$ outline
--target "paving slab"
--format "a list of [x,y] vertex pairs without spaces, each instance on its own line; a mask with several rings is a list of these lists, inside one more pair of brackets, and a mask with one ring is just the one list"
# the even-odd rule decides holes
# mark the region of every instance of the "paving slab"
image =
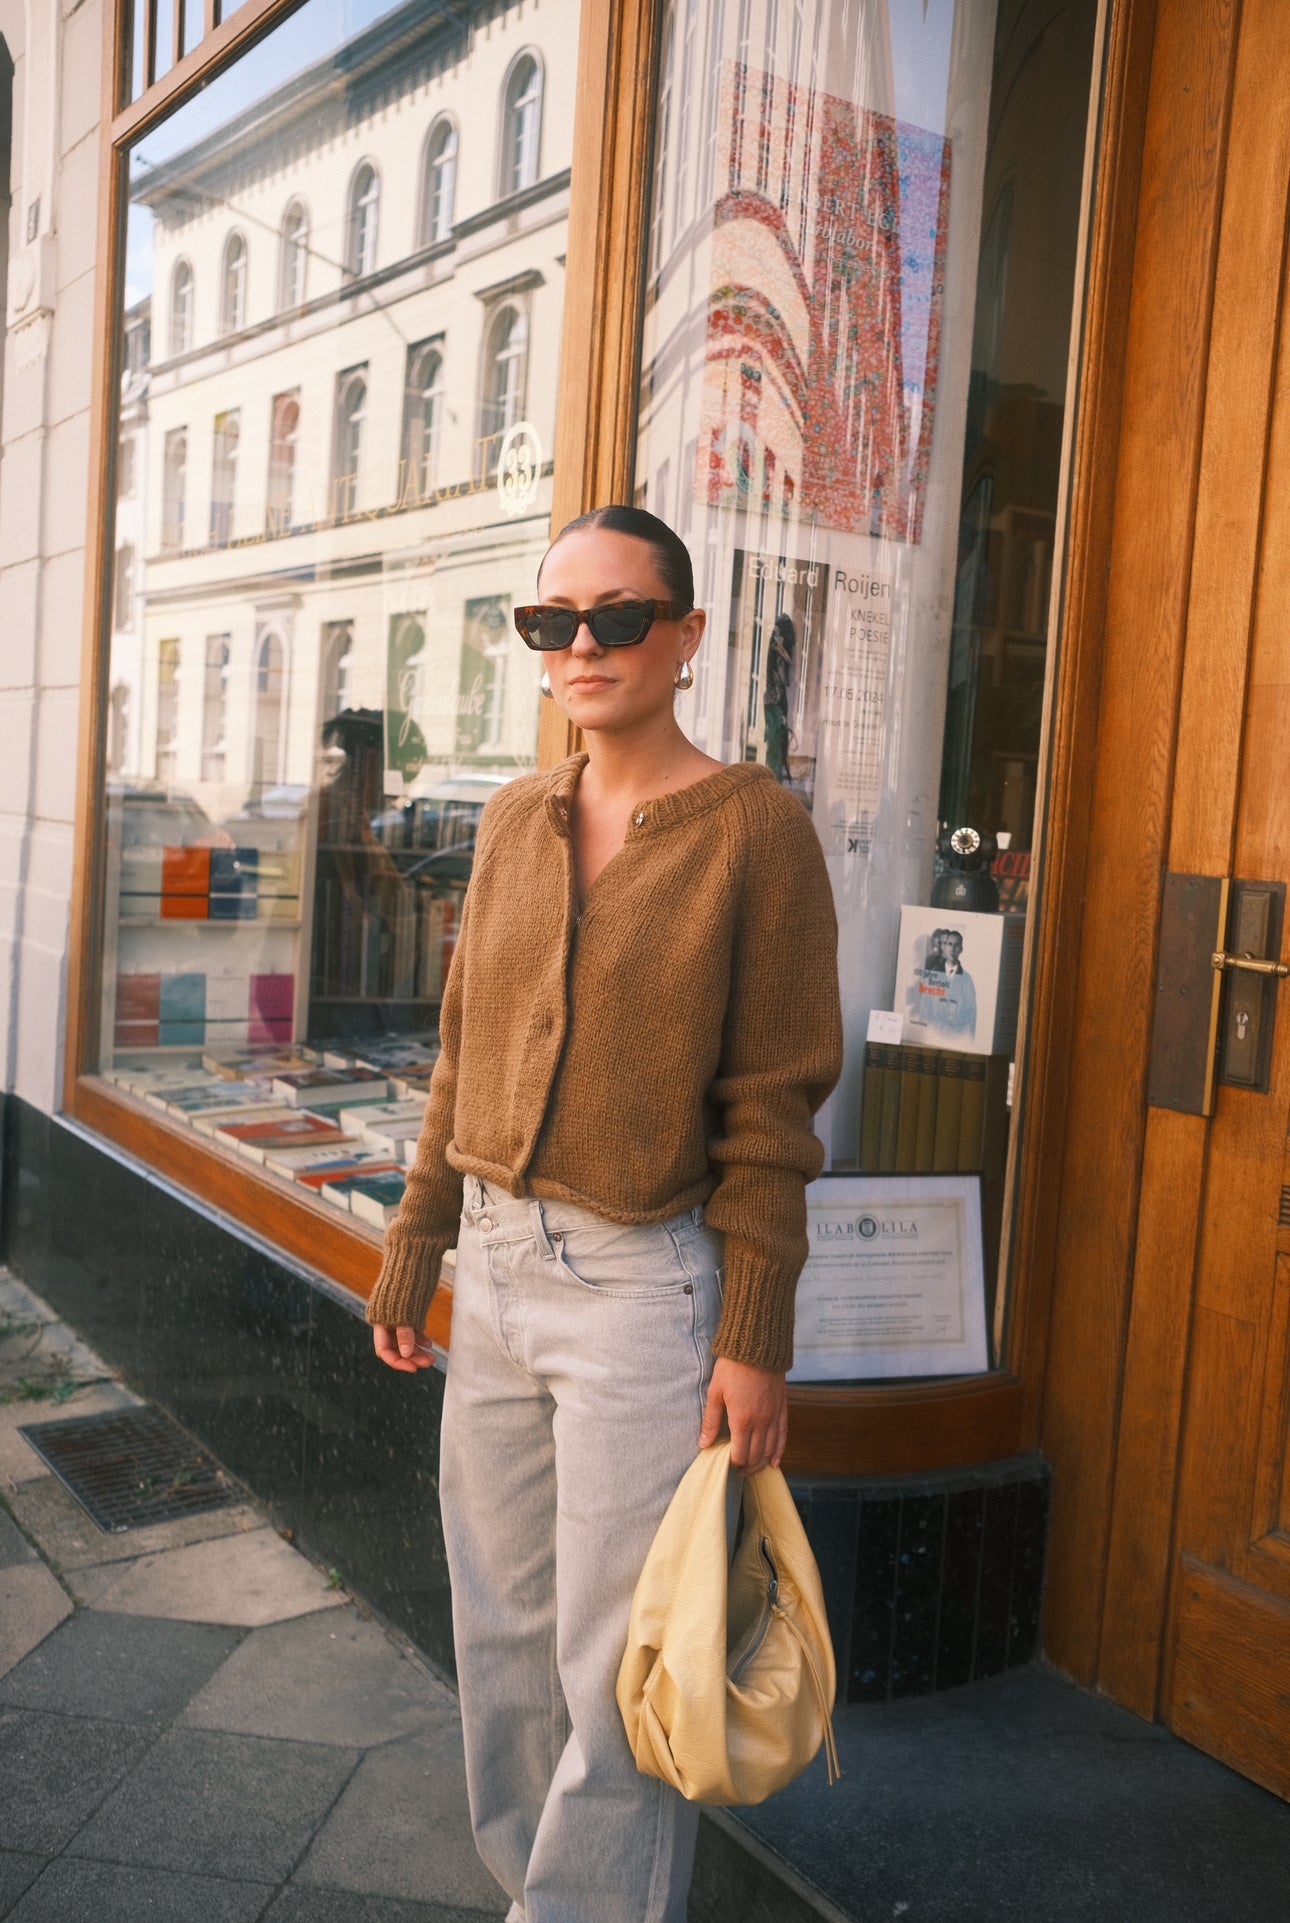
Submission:
[[11,1907],[40,1873],[48,1859],[43,1855],[0,1848],[0,1916],[7,1917]]
[[0,1487],[10,1488],[19,1483],[49,1476],[49,1467],[17,1432],[20,1427],[43,1422],[110,1412],[122,1408],[138,1406],[139,1400],[116,1382],[103,1381],[79,1388],[61,1402],[49,1397],[36,1400],[0,1401]]
[[147,1865],[191,1874],[277,1883],[286,1877],[352,1774],[360,1756],[357,1751],[200,1730],[172,1729],[162,1736],[74,1838],[68,1853],[121,1864]]
[[0,1276],[0,1317],[17,1321],[57,1322],[61,1319],[54,1308],[11,1273],[3,1272]]
[[371,1747],[457,1718],[457,1703],[447,1688],[398,1651],[382,1631],[350,1604],[340,1609],[316,1613],[251,1631],[190,1703],[182,1718],[185,1725],[361,1748]]
[[40,1560],[29,1541],[7,1513],[0,1509],[0,1570]]
[[292,1882],[265,1912],[263,1923],[486,1923],[495,1913],[451,1906],[405,1902],[397,1899],[359,1896],[349,1892],[306,1888]]
[[235,1650],[242,1634],[237,1628],[86,1611],[64,1622],[0,1681],[0,1704],[136,1723],[170,1723]]
[[72,1611],[71,1601],[56,1579],[40,1561],[0,1568],[0,1676],[6,1674],[44,1640]]
[[100,1529],[60,1481],[44,1467],[40,1478],[22,1481],[7,1495],[14,1515],[47,1558],[64,1572],[96,1564],[121,1561],[194,1543],[220,1540],[236,1535],[264,1529],[263,1517],[249,1504],[238,1504],[114,1534]]
[[0,1710],[0,1807],[6,1848],[52,1855],[60,1852],[152,1742],[152,1733],[134,1726],[21,1710]]
[[110,1611],[254,1627],[345,1605],[349,1597],[267,1526],[247,1532],[142,1557],[99,1595],[96,1607]]
[[128,1558],[110,1563],[82,1565],[63,1572],[61,1579],[76,1604],[81,1607],[96,1608],[100,1596],[121,1578],[123,1573],[133,1567],[138,1558]]
[[6,1923],[256,1923],[273,1893],[270,1885],[126,1867],[64,1856],[50,1863],[9,1914]]
[[453,1725],[369,1751],[294,1875],[295,1882],[475,1910],[493,1918],[504,1915],[508,1901],[478,1859],[470,1829],[460,1728]]
[[834,1718],[844,1776],[831,1791],[810,1773],[756,1810],[739,1812],[738,1821],[793,1865],[856,1923],[882,1923],[898,1914],[916,1923],[1123,1923],[1287,1923],[1290,1870],[1290,1806],[1177,1739],[1037,1664],[966,1689],[842,1711]]

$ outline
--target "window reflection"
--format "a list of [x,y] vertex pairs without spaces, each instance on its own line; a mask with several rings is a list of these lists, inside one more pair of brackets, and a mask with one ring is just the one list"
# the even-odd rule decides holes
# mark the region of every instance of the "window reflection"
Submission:
[[[1002,1232],[1002,1199],[1034,813],[1095,0],[1051,6],[1032,0],[883,0],[855,9],[815,0],[670,0],[662,17],[635,499],[675,522],[693,547],[709,624],[693,687],[677,713],[698,744],[725,761],[760,760],[812,815],[829,866],[839,918],[846,1061],[841,1084],[818,1125],[834,1168],[911,1175],[960,1169],[980,1176],[991,1289]],[[960,1111],[966,1063],[986,1123],[942,1140],[914,1125],[924,1091],[900,1080],[948,1057],[945,1117]],[[912,1032],[910,968],[963,1017],[952,1033]],[[900,932],[907,912],[933,916],[916,965]],[[869,1043],[875,1010],[904,1025],[898,1045]],[[992,955],[996,994],[987,1017],[982,990]]]
[[[311,0],[145,138],[131,156],[114,554],[118,554],[107,709],[106,918],[103,934],[102,1069],[147,1093],[150,1075],[217,1076],[201,1059],[294,1048],[427,1072],[481,809],[490,792],[535,762],[540,670],[512,628],[510,608],[530,595],[549,526],[578,16],[577,0],[545,0],[541,16],[404,0],[355,35],[340,0]],[[504,503],[496,482],[500,441],[523,449]],[[550,138],[539,137],[544,104],[555,109]]]

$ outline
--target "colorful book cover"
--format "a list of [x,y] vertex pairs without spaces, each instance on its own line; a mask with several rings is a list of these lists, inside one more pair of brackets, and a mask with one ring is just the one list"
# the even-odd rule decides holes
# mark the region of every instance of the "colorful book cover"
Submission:
[[402,1170],[383,1175],[371,1174],[354,1179],[350,1191],[350,1211],[355,1217],[383,1229],[395,1217],[402,1202],[406,1186],[406,1179]]
[[402,1172],[398,1164],[390,1162],[388,1158],[375,1155],[349,1161],[339,1160],[329,1169],[317,1168],[313,1170],[303,1169],[295,1172],[294,1181],[315,1193],[322,1193],[328,1185],[335,1186],[363,1176],[376,1176],[397,1173],[402,1177]]
[[159,1043],[160,999],[161,977],[159,973],[126,973],[117,976],[114,1022],[115,1045],[119,1048],[155,1046]]
[[372,1070],[330,1070],[323,1067],[275,1076],[272,1083],[273,1093],[281,1100],[302,1107],[308,1106],[314,1098],[334,1103],[344,1100],[360,1101],[369,1091],[383,1098],[388,1094],[388,1079]]
[[187,972],[161,977],[159,1000],[159,1036],[161,1045],[201,1045],[205,1042],[206,978],[204,972]]
[[294,1016],[295,981],[293,974],[252,974],[250,978],[250,1042],[291,1042]]

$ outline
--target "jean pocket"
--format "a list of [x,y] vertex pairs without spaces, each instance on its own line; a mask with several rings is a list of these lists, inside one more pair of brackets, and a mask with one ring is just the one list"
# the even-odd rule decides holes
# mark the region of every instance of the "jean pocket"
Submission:
[[681,1293],[692,1287],[692,1278],[667,1227],[661,1224],[624,1225],[608,1224],[559,1228],[550,1232],[551,1244],[562,1271],[583,1288],[602,1296],[638,1299]]

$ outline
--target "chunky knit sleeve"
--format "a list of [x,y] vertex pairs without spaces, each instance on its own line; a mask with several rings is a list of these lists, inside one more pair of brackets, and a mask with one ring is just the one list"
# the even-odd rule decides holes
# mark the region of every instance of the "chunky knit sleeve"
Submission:
[[[449,1165],[445,1154],[454,1132],[464,992],[470,965],[472,880],[445,986],[440,1012],[440,1054],[433,1073],[416,1155],[397,1216],[386,1232],[382,1267],[367,1305],[368,1323],[422,1328],[437,1285],[444,1253],[456,1245],[463,1195],[463,1176]],[[483,848],[482,832],[475,857],[477,875]]]
[[821,1172],[824,1150],[812,1131],[812,1117],[832,1090],[842,1069],[842,1034],[837,971],[837,926],[828,874],[814,826],[798,800],[760,783],[749,799],[757,813],[742,854],[730,982],[718,1074],[710,1092],[718,1123],[708,1150],[719,1180],[705,1207],[706,1220],[725,1235],[726,1275],[723,1313],[713,1347],[717,1354],[779,1371],[792,1365],[795,1288],[807,1253],[805,1185]]

